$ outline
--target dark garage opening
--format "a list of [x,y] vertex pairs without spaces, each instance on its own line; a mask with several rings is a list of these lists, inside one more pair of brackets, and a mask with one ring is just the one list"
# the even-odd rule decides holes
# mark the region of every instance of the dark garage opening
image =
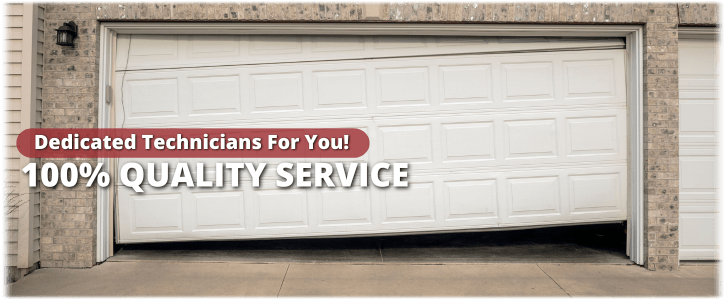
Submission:
[[424,234],[366,237],[288,239],[264,240],[184,242],[173,242],[117,245],[117,252],[107,261],[182,261],[195,262],[230,261],[256,263],[290,262],[303,263],[496,263],[589,263],[632,264],[625,253],[626,245],[625,224],[609,224],[579,225],[516,230],[475,232]]

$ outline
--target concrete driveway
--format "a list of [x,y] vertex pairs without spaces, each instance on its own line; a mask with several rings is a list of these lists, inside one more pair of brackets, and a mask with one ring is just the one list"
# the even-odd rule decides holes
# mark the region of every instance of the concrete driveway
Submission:
[[588,264],[544,264],[540,263],[496,264],[471,264],[366,263],[362,264],[344,263],[327,264],[315,263],[271,263],[267,264],[224,262],[107,262],[89,269],[39,269],[7,287],[10,296],[566,296],[717,296],[717,265],[682,266],[679,271],[669,272],[664,271],[654,272],[632,265]]

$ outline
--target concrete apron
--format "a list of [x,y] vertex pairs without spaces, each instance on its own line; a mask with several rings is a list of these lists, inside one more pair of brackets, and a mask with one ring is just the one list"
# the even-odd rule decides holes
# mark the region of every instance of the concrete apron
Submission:
[[325,264],[272,263],[268,264],[227,262],[212,263],[148,262],[107,262],[89,269],[41,269],[8,286],[8,294],[16,296],[272,296],[566,296],[712,296],[717,294],[717,265],[684,266],[674,272],[652,272],[638,266],[602,264],[547,264],[543,263],[495,264],[440,264],[434,265],[402,264],[353,264],[347,263]]

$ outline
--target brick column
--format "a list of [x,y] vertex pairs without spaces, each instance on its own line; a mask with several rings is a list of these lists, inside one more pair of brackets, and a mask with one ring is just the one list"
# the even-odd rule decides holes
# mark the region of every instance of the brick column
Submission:
[[650,270],[674,270],[678,268],[678,259],[679,237],[678,233],[679,213],[679,139],[678,48],[678,13],[676,4],[650,3],[647,9],[647,22],[645,32],[645,93],[644,140],[646,177],[645,182],[645,212],[647,220],[647,256],[646,267]]
[[[97,128],[98,100],[98,41],[97,37],[98,25],[91,5],[47,4],[45,18],[43,99],[42,128]],[[51,267],[76,268],[90,267],[95,264],[96,236],[96,197],[95,186],[86,189],[84,180],[80,180],[79,184],[73,188],[66,188],[59,183],[55,188],[41,187],[41,228],[40,267]],[[56,45],[56,29],[67,21],[74,21],[78,26],[79,36],[75,40],[75,47],[63,47]],[[96,159],[42,159],[42,163],[52,162],[60,166],[68,162],[79,164],[83,162],[90,162],[95,166]]]

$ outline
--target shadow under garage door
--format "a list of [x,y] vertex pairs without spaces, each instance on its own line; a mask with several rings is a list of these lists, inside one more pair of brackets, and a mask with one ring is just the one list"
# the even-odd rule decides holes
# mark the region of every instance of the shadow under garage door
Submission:
[[275,262],[317,263],[527,263],[582,263],[633,264],[625,254],[625,234],[623,224],[599,224],[504,231],[452,233],[374,237],[340,238],[320,238],[280,240],[220,241],[192,242],[172,242],[119,245],[120,249],[114,256],[109,258],[108,262],[143,261],[214,262],[230,262],[268,263]]

